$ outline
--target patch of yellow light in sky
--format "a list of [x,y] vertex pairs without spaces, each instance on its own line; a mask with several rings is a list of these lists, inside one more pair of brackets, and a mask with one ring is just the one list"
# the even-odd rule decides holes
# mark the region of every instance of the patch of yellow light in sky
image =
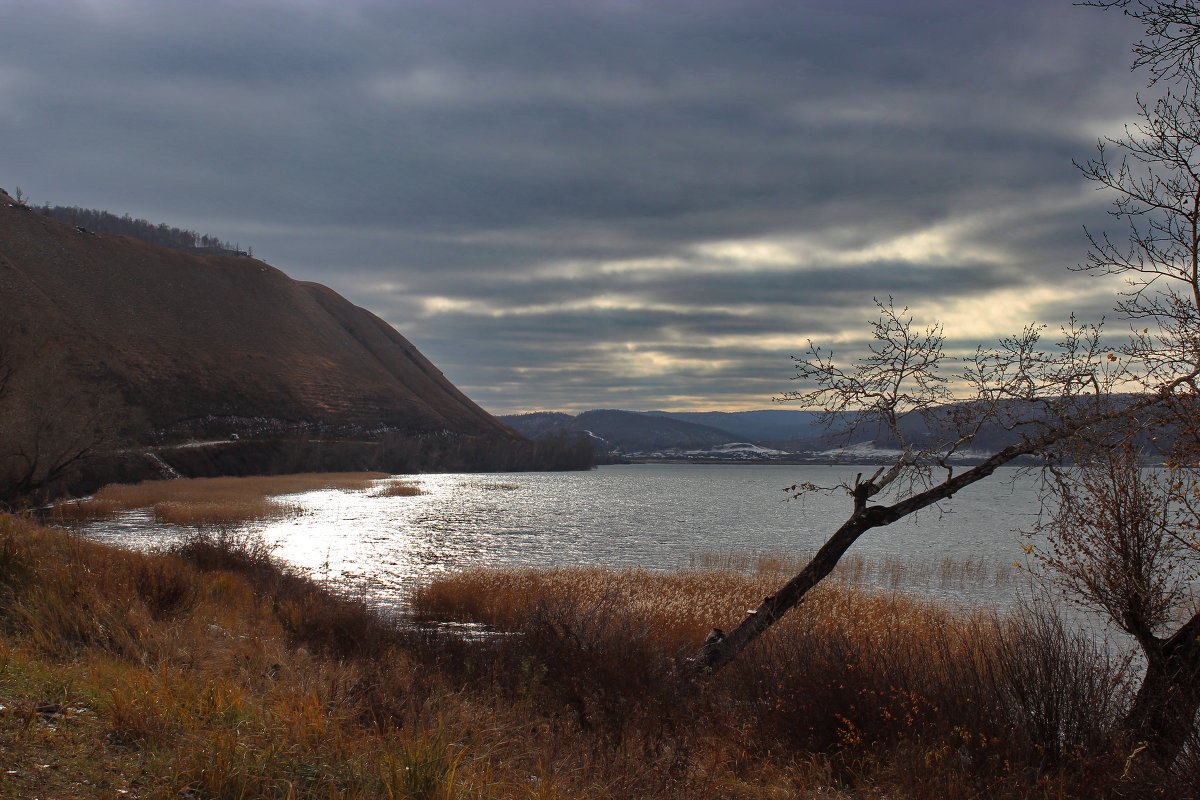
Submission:
[[[774,395],[765,393],[760,397],[751,396],[749,400],[745,394],[729,394],[702,395],[673,394],[660,398],[657,404],[662,410],[670,412],[731,412],[768,409],[775,404]],[[783,405],[782,410],[801,410],[797,407],[789,408]]]
[[800,352],[807,349],[807,343],[810,338],[815,342],[823,340],[823,334],[814,333],[810,336],[791,334],[736,334],[711,336],[689,341],[691,346],[710,348],[717,351],[726,350],[743,350],[769,352]]
[[829,245],[823,236],[766,237],[706,242],[689,248],[697,259],[665,259],[628,262],[629,268],[606,270],[616,272],[659,269],[686,270],[701,274],[727,271],[730,265],[749,271],[776,272],[883,261],[902,261],[931,266],[946,263],[960,264],[965,261],[1003,263],[1007,254],[971,241],[971,234],[981,227],[996,222],[992,216],[965,216],[873,242],[867,246],[851,249]]
[[607,275],[646,272],[653,272],[676,271],[687,269],[693,266],[689,261],[676,257],[661,257],[657,258],[629,259],[604,262],[600,267],[600,272]]
[[473,314],[487,314],[486,305],[478,301],[472,301],[440,296],[429,296],[421,299],[423,311],[426,315],[455,312]]
[[902,261],[922,266],[961,265],[965,262],[1006,264],[1020,259],[1001,248],[983,243],[988,231],[1022,225],[1022,221],[1048,213],[1090,206],[1096,202],[1093,187],[1083,186],[1078,189],[1044,198],[991,206],[984,211],[961,213],[927,226],[895,235],[878,237],[865,246],[847,247],[837,243],[859,239],[861,228],[827,229],[816,235],[789,235],[714,241],[695,245],[689,250],[701,258],[695,263],[685,265],[699,272],[724,271],[731,264],[744,269],[773,272],[885,261]]
[[687,371],[703,373],[717,373],[734,365],[733,360],[687,358],[675,356],[638,343],[613,343],[606,361],[610,370],[625,377],[652,377]]
[[1104,119],[1087,119],[1079,121],[1074,127],[1074,131],[1085,140],[1096,142],[1107,137],[1120,138],[1127,127],[1131,130],[1139,121],[1135,115]]
[[[1082,309],[1104,303],[1101,298],[1114,296],[1112,281],[1078,281],[1074,286],[1052,285],[1025,287],[990,292],[985,295],[961,299],[953,302],[935,301],[911,305],[909,310],[916,322],[926,325],[936,322],[941,324],[947,337],[956,340],[969,339],[984,342],[992,341],[1001,336],[1018,333],[1029,323],[1044,323],[1053,326],[1067,321],[1051,317],[1046,312],[1049,307],[1070,307],[1074,303]],[[1098,321],[1081,319],[1081,323]]]
[[693,275],[724,274],[732,269],[746,273],[780,274],[850,265],[867,265],[882,261],[900,261],[923,267],[960,266],[969,262],[999,265],[1021,261],[1020,254],[1007,253],[1003,246],[986,244],[988,231],[1019,226],[1024,221],[1052,211],[1058,212],[1096,201],[1094,192],[1071,192],[1037,200],[991,206],[986,212],[964,213],[901,234],[876,236],[865,245],[847,246],[846,241],[862,242],[862,227],[826,228],[817,233],[768,235],[736,239],[725,239],[696,243],[667,256],[596,261],[579,260],[546,262],[526,273],[522,280],[586,278],[600,276],[621,276],[635,282],[639,277],[653,278],[667,274]]
[[750,265],[767,266],[794,266],[798,263],[797,247],[791,242],[761,238],[757,239],[717,241],[697,245],[692,248],[699,256]]
[[944,263],[950,260],[959,265],[965,260],[978,262],[1001,263],[1006,259],[1002,252],[974,244],[968,244],[966,233],[977,226],[977,221],[969,217],[942,223],[875,243],[865,248],[826,253],[826,258],[835,263],[848,264],[892,260],[926,264]]
[[724,307],[702,306],[648,302],[632,296],[613,293],[585,297],[565,302],[535,304],[497,308],[482,300],[463,300],[451,297],[433,296],[421,299],[423,314],[428,315],[443,313],[461,313],[494,318],[514,316],[532,316],[556,313],[570,313],[594,311],[651,312],[690,314],[700,310],[725,310],[731,313],[740,313]]
[[596,262],[588,261],[560,261],[545,263],[535,267],[526,272],[527,278],[521,278],[525,282],[543,279],[581,279],[603,275],[634,275],[643,273],[650,274],[684,270],[691,271],[695,264],[678,257],[657,257]]

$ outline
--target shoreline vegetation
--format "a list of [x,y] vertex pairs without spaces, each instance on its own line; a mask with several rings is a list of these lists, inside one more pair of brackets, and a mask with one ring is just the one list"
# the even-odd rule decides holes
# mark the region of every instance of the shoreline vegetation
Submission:
[[[293,474],[368,472],[388,474],[588,471],[597,465],[590,443],[559,437],[537,440],[488,436],[464,436],[445,432],[429,435],[360,432],[358,438],[335,438],[355,435],[353,431],[336,431],[323,438],[292,432],[254,438],[231,436],[231,431],[217,429],[214,434],[225,438],[209,441],[190,439],[166,443],[117,446],[88,453],[56,477],[30,476],[26,486],[3,471],[6,465],[0,462],[0,511],[18,511],[56,500],[86,497],[112,484],[148,483],[165,479],[275,477],[286,479]],[[205,433],[201,428],[189,432],[194,435]]]
[[278,562],[262,540],[236,535],[228,525],[204,525],[167,552],[143,554],[100,545],[20,516],[0,516],[0,754],[0,796],[179,798],[867,798],[1013,798],[1188,797],[1200,783],[1200,765],[1184,760],[1171,775],[1156,773],[1114,732],[1136,683],[1129,664],[1043,610],[1024,608],[1006,615],[958,611],[896,591],[868,591],[854,586],[854,571],[815,590],[805,605],[725,671],[698,681],[688,661],[712,626],[737,620],[789,565],[766,559],[701,557],[692,568],[668,573],[590,567],[540,570],[475,569],[445,576],[416,592],[412,625],[391,625],[359,597],[343,596]]
[[218,525],[234,525],[255,520],[272,519],[302,513],[298,506],[273,499],[280,496],[325,489],[348,491],[369,491],[379,496],[410,496],[422,494],[420,488],[409,481],[381,472],[341,472],[235,477],[187,478],[144,481],[134,484],[111,484],[99,489],[92,497],[59,501],[49,508],[48,518],[56,524],[67,526],[114,518],[122,512],[137,509],[149,509],[155,521],[164,524],[196,527]]

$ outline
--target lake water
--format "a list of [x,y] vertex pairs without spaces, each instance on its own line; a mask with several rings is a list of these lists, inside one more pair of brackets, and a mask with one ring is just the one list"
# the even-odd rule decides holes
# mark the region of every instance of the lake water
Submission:
[[[685,465],[615,465],[578,473],[445,474],[405,477],[426,493],[409,497],[376,497],[369,492],[318,491],[284,497],[304,509],[300,516],[242,526],[273,544],[279,557],[335,584],[362,592],[381,606],[401,606],[414,587],[442,573],[474,565],[505,566],[601,565],[659,570],[692,566],[705,554],[767,554],[793,556],[811,554],[850,513],[849,497],[840,489],[787,502],[784,487],[803,481],[831,487],[872,469],[859,466]],[[1006,604],[1026,581],[1013,564],[1027,560],[1019,530],[1033,527],[1038,508],[1036,480],[1009,468],[965,490],[936,509],[865,534],[850,552],[890,569],[875,582],[923,592],[944,600],[969,605]],[[83,532],[91,538],[143,550],[186,536],[188,529],[157,525],[144,510],[90,526]],[[968,574],[944,566],[956,562],[971,562]]]

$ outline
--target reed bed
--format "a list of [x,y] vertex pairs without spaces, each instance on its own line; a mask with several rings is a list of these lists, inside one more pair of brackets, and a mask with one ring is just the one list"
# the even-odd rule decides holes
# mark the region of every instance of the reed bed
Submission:
[[141,482],[137,484],[113,484],[102,488],[91,498],[58,502],[51,511],[51,519],[57,523],[68,524],[113,518],[121,512],[136,509],[151,509],[156,520],[166,524],[192,526],[236,524],[258,519],[278,518],[300,513],[298,506],[269,499],[278,496],[324,489],[336,489],[344,491],[360,491],[370,489],[389,475],[383,473],[307,473],[271,476],[199,478]]
[[151,509],[155,520],[160,523],[194,527],[237,524],[252,520],[273,519],[296,515],[302,512],[298,505],[282,503],[264,498],[247,500],[205,501],[171,501],[155,503]]
[[[636,616],[655,630],[657,637],[670,646],[684,646],[702,641],[713,627],[729,629],[752,611],[760,599],[777,589],[780,581],[770,572],[747,573],[715,570],[691,570],[666,573],[635,569],[611,569],[600,567],[525,569],[472,568],[438,580],[414,592],[413,607],[418,619],[432,621],[443,619],[476,622],[506,630],[546,608],[619,606],[624,613]],[[901,593],[879,593],[831,584],[818,587],[806,600],[806,618],[816,626],[869,626],[898,615],[907,615],[906,624],[913,625],[920,616],[947,616],[950,612]]]
[[[655,728],[695,703],[737,731],[748,759],[798,753],[833,770],[837,784],[857,785],[864,764],[875,781],[885,772],[894,797],[1102,797],[1088,781],[1115,778],[1114,728],[1131,698],[1129,666],[1086,633],[1074,631],[1042,610],[1023,607],[1006,616],[947,608],[903,593],[868,590],[835,581],[812,590],[801,606],[716,680],[700,687],[686,679],[700,642],[712,627],[728,628],[780,584],[773,568],[752,571],[692,570],[667,574],[593,567],[543,570],[473,569],[439,579],[415,593],[414,605],[419,618],[475,621],[519,636],[498,638],[491,658],[527,680],[529,654],[545,668],[538,680],[554,683],[556,702],[576,715],[582,730],[603,729],[620,739],[634,731]],[[945,793],[928,794],[928,780],[944,783]]]
[[[928,586],[962,589],[989,585],[998,588],[1010,586],[1023,576],[1011,565],[989,565],[977,560],[945,558],[937,561],[916,561],[892,557],[872,558],[858,554],[849,554],[840,561],[831,577],[835,580],[850,586],[894,589],[906,591]],[[800,571],[807,564],[808,557],[771,554],[747,554],[701,553],[690,560],[691,569],[698,570],[754,573],[784,580]]]
[[86,498],[82,499],[66,500],[55,503],[50,512],[50,517],[53,522],[62,525],[66,525],[113,519],[121,512],[129,509],[114,499]]
[[382,486],[373,492],[373,496],[384,497],[403,497],[420,496],[427,493],[419,486],[411,483],[401,482],[391,482]]
[[894,592],[874,592],[842,584],[824,586],[761,642],[718,676],[697,677],[690,662],[709,627],[740,617],[772,585],[769,575],[735,570],[473,570],[436,581],[416,598],[426,617],[485,622],[507,635],[462,637],[446,626],[394,628],[357,599],[340,596],[277,563],[261,540],[227,532],[197,534],[167,553],[139,554],[106,547],[14,517],[0,517],[0,784],[0,796],[96,798],[506,798],[680,800],[687,798],[995,799],[1195,796],[1196,772],[1125,773],[1130,750],[1112,745],[1111,726],[1129,700],[1124,666],[1035,610],[1004,618],[962,614]]

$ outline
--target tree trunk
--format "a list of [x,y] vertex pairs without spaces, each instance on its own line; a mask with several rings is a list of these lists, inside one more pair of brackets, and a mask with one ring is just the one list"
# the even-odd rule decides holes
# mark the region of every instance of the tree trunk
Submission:
[[961,489],[990,475],[999,467],[1022,455],[1033,452],[1070,434],[1058,431],[1035,440],[1001,450],[985,461],[924,491],[889,506],[867,506],[867,500],[879,490],[869,481],[854,488],[854,512],[827,541],[807,565],[775,594],[765,598],[760,606],[725,637],[712,637],[703,646],[697,664],[701,671],[714,672],[725,666],[788,611],[800,603],[804,595],[830,573],[844,554],[862,534],[874,527],[884,526],[950,497]]
[[1190,735],[1195,731],[1200,704],[1200,614],[1196,614],[1170,638],[1144,648],[1148,662],[1145,676],[1125,721],[1125,729],[1134,742],[1145,744],[1147,755],[1160,767],[1169,767],[1176,759]]
[[874,527],[885,526],[950,497],[966,486],[988,477],[998,468],[1023,455],[1042,453],[1050,446],[1067,439],[1096,424],[1132,415],[1163,400],[1176,385],[1172,384],[1154,395],[1145,397],[1122,409],[1101,411],[1064,423],[1037,436],[998,451],[984,461],[927,489],[888,506],[867,506],[868,500],[881,489],[870,481],[856,485],[853,491],[854,509],[851,515],[827,541],[805,568],[773,595],[765,598],[760,606],[726,636],[709,636],[694,663],[699,671],[711,673],[721,669],[786,613],[800,602],[805,594],[830,573],[844,554],[862,534]]

